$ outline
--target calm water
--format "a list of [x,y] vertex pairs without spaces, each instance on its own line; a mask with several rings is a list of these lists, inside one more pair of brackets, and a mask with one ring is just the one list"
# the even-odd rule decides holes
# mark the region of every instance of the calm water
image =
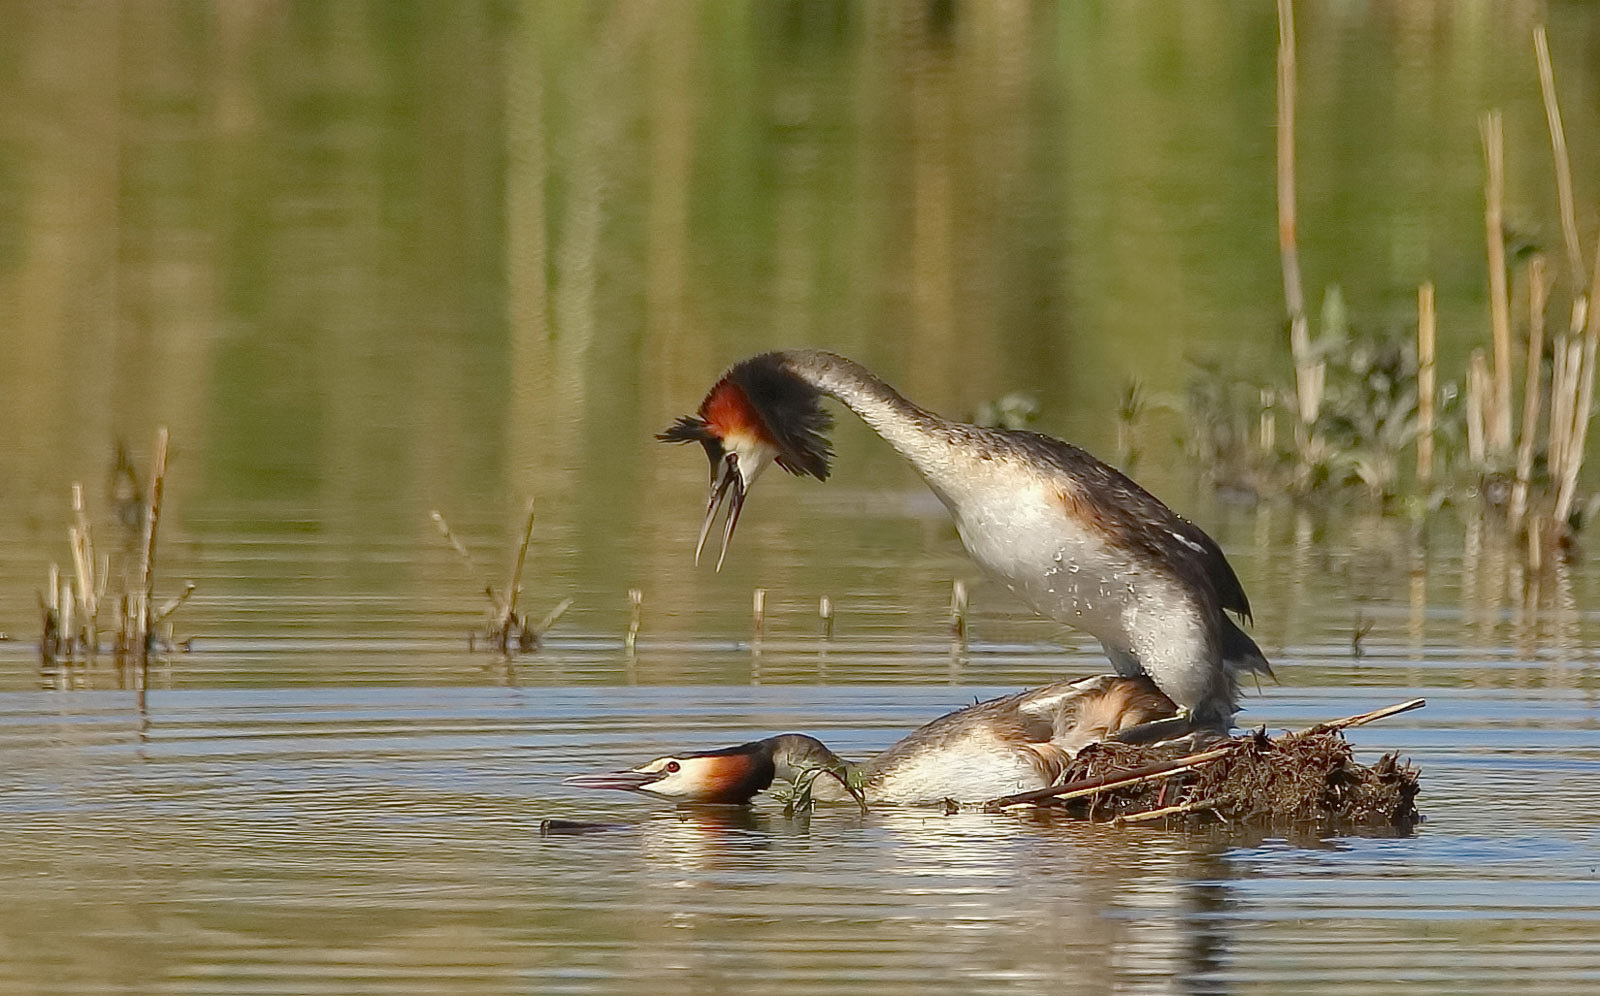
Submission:
[[[0,990],[31,993],[784,992],[1254,992],[1585,993],[1600,985],[1600,626],[1594,565],[1526,575],[1494,530],[1447,509],[1421,527],[1353,514],[1330,521],[1217,501],[1172,444],[1191,360],[1220,360],[1241,377],[1285,374],[1272,193],[1274,19],[1267,3],[597,3],[0,4],[0,632]],[[560,785],[563,776],[794,729],[860,755],[973,698],[1106,667],[1097,650],[977,579],[941,509],[865,429],[842,420],[835,481],[762,480],[721,575],[690,563],[706,473],[699,454],[650,442],[733,358],[790,343],[854,354],[925,405],[957,415],[1015,389],[1038,396],[1041,428],[1115,455],[1115,398],[1137,376],[1154,405],[1125,454],[1139,478],[1221,539],[1252,596],[1258,636],[1281,679],[1250,696],[1241,722],[1291,728],[1424,694],[1429,708],[1354,732],[1362,758],[1400,749],[1423,768],[1425,823],[1411,835],[1282,838],[1091,827],[1030,816],[891,812],[709,817]],[[1547,15],[1581,205],[1600,197],[1600,17],[1581,5],[1300,3],[1303,248],[1309,288],[1339,283],[1358,327],[1404,330],[1419,281],[1440,286],[1442,366],[1452,379],[1484,335],[1479,111],[1506,112],[1509,216],[1524,239],[1554,245],[1549,158],[1527,30]],[[37,597],[50,563],[68,564],[69,484],[84,482],[100,548],[123,558],[105,484],[120,439],[143,465],[157,424],[174,433],[158,591],[198,585],[143,696],[110,666],[40,669]],[[538,502],[523,599],[534,611],[575,600],[543,650],[508,663],[468,649],[486,576],[501,583],[527,498]],[[953,644],[946,620],[953,578],[973,585],[972,637]],[[434,534],[429,509],[446,514],[480,565],[465,567]],[[597,836],[540,838],[547,817],[619,824]],[[637,651],[624,649],[629,587],[644,597]],[[749,616],[755,587],[769,593],[760,637]],[[838,607],[831,641],[816,618],[822,596]]]

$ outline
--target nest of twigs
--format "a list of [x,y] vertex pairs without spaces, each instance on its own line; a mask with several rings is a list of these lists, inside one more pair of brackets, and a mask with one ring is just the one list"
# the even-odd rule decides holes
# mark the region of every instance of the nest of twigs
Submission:
[[1023,804],[1058,810],[1089,820],[1124,822],[1221,823],[1270,827],[1345,826],[1410,828],[1421,819],[1415,804],[1420,785],[1418,769],[1391,752],[1369,767],[1356,761],[1341,728],[1359,723],[1342,721],[1272,738],[1261,729],[1211,745],[1202,751],[1171,744],[1141,746],[1113,743],[1096,744],[1082,751],[1056,787],[993,801],[991,809]]

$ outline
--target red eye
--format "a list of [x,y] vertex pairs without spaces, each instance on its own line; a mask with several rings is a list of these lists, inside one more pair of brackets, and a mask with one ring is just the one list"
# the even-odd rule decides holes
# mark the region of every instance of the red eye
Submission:
[[670,773],[675,773],[680,771],[681,765],[676,761],[669,761],[665,766],[665,770]]

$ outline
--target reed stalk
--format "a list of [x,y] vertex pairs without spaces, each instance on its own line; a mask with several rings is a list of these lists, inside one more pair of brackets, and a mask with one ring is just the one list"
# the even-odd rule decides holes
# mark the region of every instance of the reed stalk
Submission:
[[509,633],[517,621],[516,608],[527,551],[530,542],[535,520],[534,500],[530,499],[527,504],[526,521],[507,581],[500,619],[501,632]]
[[627,593],[629,608],[628,626],[625,635],[625,651],[630,656],[635,655],[637,639],[642,623],[642,603],[643,599],[642,590],[637,588],[630,588]]
[[[530,625],[526,617],[516,612],[523,570],[535,520],[534,502],[529,500],[525,523],[508,575],[504,595],[498,592],[481,571],[465,545],[453,532],[443,515],[438,510],[430,510],[430,517],[442,537],[473,573],[478,574],[484,595],[490,603],[484,635],[501,654],[509,656],[518,651],[527,652],[538,648],[544,635],[573,604],[572,598],[565,599],[552,609],[539,623]],[[475,647],[478,634],[473,632],[469,637],[469,647]]]
[[1216,798],[1208,798],[1137,813],[1118,816],[1111,822],[1115,825],[1154,821],[1171,816],[1184,815],[1211,810],[1220,806],[1224,800]]
[[[1553,76],[1553,70],[1549,54],[1545,28],[1542,24],[1534,27],[1533,38],[1544,108],[1551,139],[1564,244],[1569,272],[1575,295],[1582,294],[1584,270],[1574,202],[1571,168]],[[1580,321],[1573,328],[1580,327],[1584,322]]]
[[52,563],[49,568],[45,592],[40,596],[41,622],[40,657],[42,665],[49,667],[55,665],[60,657],[59,574],[59,567]]
[[1577,396],[1575,377],[1581,356],[1581,344],[1570,335],[1564,334],[1557,338],[1552,348],[1552,366],[1547,437],[1547,464],[1552,480],[1559,480],[1559,468],[1565,465],[1565,452],[1569,444],[1572,425],[1572,411]]
[[[438,510],[430,510],[430,517],[441,536],[463,561],[470,570],[481,578],[485,577],[466,546],[453,532],[447,521]],[[495,620],[499,620],[503,617],[504,603],[500,596],[485,578],[482,582],[484,594],[491,604],[491,610]]]
[[1476,349],[1470,354],[1466,391],[1466,424],[1469,461],[1475,466],[1481,468],[1486,464],[1487,453],[1486,442],[1486,412],[1493,402],[1489,396],[1492,390],[1488,362],[1482,349]]
[[530,629],[524,621],[522,628],[522,642],[521,649],[526,650],[535,649],[549,629],[569,610],[574,603],[573,599],[569,597],[564,599],[549,611],[540,621]]
[[75,610],[76,600],[70,583],[62,579],[60,583],[59,616],[58,628],[63,637],[66,650],[65,657],[76,659],[80,643],[77,632],[77,623]]
[[[1574,365],[1575,369],[1570,371],[1568,390],[1575,395],[1571,402],[1571,420],[1561,466],[1553,469],[1553,473],[1559,472],[1557,493],[1553,517],[1558,524],[1565,524],[1569,520],[1583,463],[1593,399],[1597,348],[1600,344],[1600,310],[1589,308],[1580,350]],[[1597,253],[1591,295],[1600,294],[1600,254]],[[1579,343],[1572,343],[1571,349],[1578,349]]]
[[1307,736],[1325,732],[1355,728],[1393,716],[1425,707],[1427,703],[1426,698],[1416,698],[1371,711],[1317,724],[1306,730],[1290,736]]
[[152,642],[152,607],[154,599],[154,566],[168,452],[168,429],[163,426],[158,429],[142,548],[143,552],[140,569],[141,584],[138,591],[135,635],[138,639],[137,660],[143,672],[148,672],[150,647]]
[[1425,490],[1431,486],[1434,472],[1434,453],[1436,378],[1436,327],[1435,290],[1432,283],[1423,283],[1418,290],[1418,400],[1417,479],[1419,486]]
[[88,658],[94,657],[98,649],[98,601],[104,582],[97,577],[95,570],[96,558],[81,484],[75,481],[72,486],[72,498],[74,525],[68,529],[74,564],[76,593],[82,612],[83,635],[81,642]]
[[1525,364],[1524,399],[1516,461],[1516,476],[1512,490],[1508,515],[1514,528],[1521,524],[1526,513],[1531,482],[1533,454],[1542,407],[1542,360],[1545,326],[1545,312],[1548,299],[1549,281],[1546,263],[1542,255],[1535,254],[1529,261],[1527,268],[1529,308],[1529,330]]
[[1512,443],[1511,420],[1511,389],[1512,367],[1510,333],[1510,312],[1503,218],[1504,174],[1503,131],[1500,111],[1486,111],[1479,122],[1486,163],[1485,199],[1486,244],[1489,282],[1491,328],[1494,359],[1491,392],[1484,412],[1488,451],[1498,461],[1510,455]]
[[1568,333],[1554,348],[1547,461],[1557,490],[1551,518],[1564,530],[1576,496],[1577,481],[1583,465],[1593,393],[1596,358],[1596,341],[1600,336],[1600,326],[1590,304],[1600,291],[1600,255],[1589,285],[1585,284],[1581,243],[1579,237],[1570,165],[1544,25],[1537,25],[1532,32],[1542,98],[1551,140],[1565,252],[1574,296]]
[[1292,0],[1277,0],[1279,42],[1277,52],[1277,195],[1280,253],[1285,299],[1290,325],[1290,343],[1296,370],[1296,400],[1301,429],[1301,443],[1305,444],[1320,409],[1323,373],[1311,347],[1297,242],[1295,171],[1295,108],[1296,92],[1295,38]]
[[1271,454],[1276,446],[1276,411],[1273,390],[1263,389],[1259,392],[1260,406],[1258,421],[1258,441],[1260,451],[1265,454]]
[[157,610],[153,612],[153,626],[162,624],[180,607],[189,599],[197,588],[196,584],[192,582],[186,582],[183,592],[177,596],[169,599]]

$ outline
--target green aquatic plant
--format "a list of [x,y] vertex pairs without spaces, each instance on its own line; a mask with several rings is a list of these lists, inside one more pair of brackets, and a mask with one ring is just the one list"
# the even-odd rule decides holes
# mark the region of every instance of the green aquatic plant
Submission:
[[859,806],[862,814],[866,814],[868,810],[865,794],[865,774],[860,766],[841,759],[836,764],[821,763],[801,768],[790,787],[774,789],[774,796],[784,803],[784,815],[789,817],[812,810],[815,804],[813,793],[815,781],[822,773],[836,777]]
[[[1361,494],[1383,503],[1432,491],[1406,475],[1407,453],[1417,448],[1423,429],[1419,382],[1423,372],[1414,338],[1406,333],[1368,335],[1352,332],[1340,289],[1331,286],[1325,296],[1319,335],[1311,345],[1321,390],[1315,416],[1308,425],[1299,422],[1292,388],[1279,382],[1254,382],[1231,377],[1217,364],[1199,366],[1189,385],[1187,451],[1211,469],[1215,484],[1260,496],[1282,492],[1309,499],[1326,499]],[[1427,430],[1440,465],[1461,470],[1459,485],[1482,476],[1490,466],[1466,460],[1467,416],[1459,386],[1452,381],[1436,384]]]

